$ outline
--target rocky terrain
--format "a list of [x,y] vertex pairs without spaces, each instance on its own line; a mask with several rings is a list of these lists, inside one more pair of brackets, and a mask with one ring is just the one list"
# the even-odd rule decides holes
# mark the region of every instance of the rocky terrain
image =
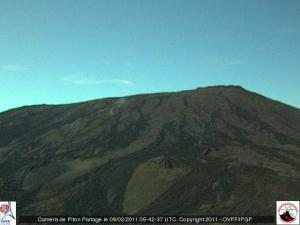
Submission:
[[121,98],[109,98],[74,104],[28,106],[7,111],[0,114],[0,191],[2,199],[17,200],[18,215],[98,215],[121,214],[166,215],[223,215],[227,214],[236,215],[274,215],[275,200],[300,200],[300,110],[251,92],[237,86],[216,86],[175,93],[167,93],[140,95]]

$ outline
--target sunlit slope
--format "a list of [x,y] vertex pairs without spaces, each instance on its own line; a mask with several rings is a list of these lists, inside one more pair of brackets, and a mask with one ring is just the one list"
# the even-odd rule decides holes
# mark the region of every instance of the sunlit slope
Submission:
[[174,182],[185,175],[189,173],[190,169],[189,166],[179,161],[175,162],[171,160],[164,157],[156,157],[143,164],[139,165],[134,172],[127,186],[124,198],[123,212],[130,214],[134,214],[145,207],[151,203],[170,188]]

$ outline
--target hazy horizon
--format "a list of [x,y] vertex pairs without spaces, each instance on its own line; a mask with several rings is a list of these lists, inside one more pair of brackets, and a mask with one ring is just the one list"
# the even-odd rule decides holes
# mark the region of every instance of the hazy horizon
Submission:
[[188,90],[200,87],[220,85],[239,85],[248,90],[295,107],[300,108],[300,44],[300,1],[294,0],[289,1],[273,0],[255,1],[175,0],[127,0],[96,0],[84,1],[50,0],[40,1],[36,0],[18,1],[2,0],[0,4],[0,41],[1,45],[0,58],[0,112],[26,105],[49,104],[65,104],[109,97],[120,97],[138,94]]

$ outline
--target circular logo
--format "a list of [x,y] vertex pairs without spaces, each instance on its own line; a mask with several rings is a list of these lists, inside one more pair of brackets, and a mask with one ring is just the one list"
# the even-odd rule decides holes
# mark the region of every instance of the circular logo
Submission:
[[286,202],[288,203],[284,203],[278,208],[278,212],[280,216],[280,218],[283,222],[292,223],[296,218],[298,213],[298,209],[297,208],[294,204],[290,203]]

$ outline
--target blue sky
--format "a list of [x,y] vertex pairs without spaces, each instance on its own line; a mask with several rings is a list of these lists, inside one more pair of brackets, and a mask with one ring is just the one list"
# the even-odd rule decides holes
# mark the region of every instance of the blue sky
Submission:
[[42,104],[57,104],[83,101],[98,98],[167,91],[176,91],[214,85],[240,85],[247,89],[300,108],[300,0],[294,0],[225,0],[74,0],[0,0],[0,111],[25,105]]

